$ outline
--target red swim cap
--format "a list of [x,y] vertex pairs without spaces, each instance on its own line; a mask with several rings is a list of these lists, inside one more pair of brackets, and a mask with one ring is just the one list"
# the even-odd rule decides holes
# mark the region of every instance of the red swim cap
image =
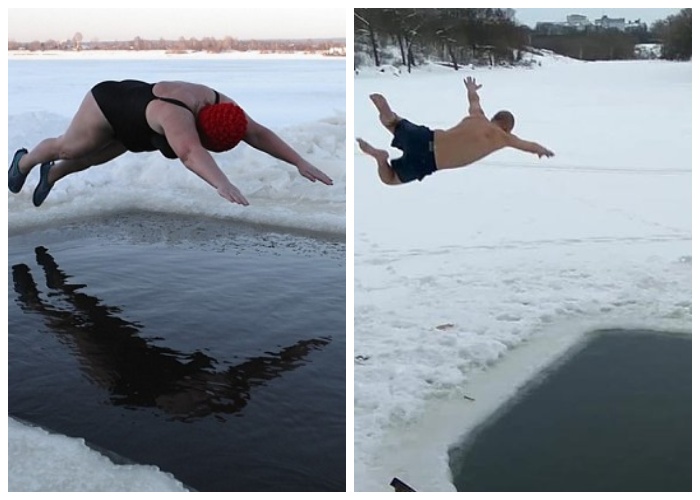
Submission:
[[233,103],[222,103],[216,104],[208,105],[201,109],[196,118],[196,123],[202,145],[207,149],[214,152],[222,152],[234,148],[243,138],[246,132],[247,124],[247,119],[243,109]]

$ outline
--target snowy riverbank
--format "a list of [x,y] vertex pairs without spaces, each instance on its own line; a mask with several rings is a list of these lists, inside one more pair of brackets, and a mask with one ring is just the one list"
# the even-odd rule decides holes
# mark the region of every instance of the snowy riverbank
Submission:
[[433,65],[405,74],[363,69],[355,76],[355,135],[378,147],[388,147],[391,138],[378,121],[368,94],[382,92],[399,115],[432,128],[449,128],[466,114],[467,104],[462,79],[471,74],[481,85],[481,103],[488,116],[501,109],[510,109],[516,117],[515,135],[544,144],[557,155],[544,160],[515,150],[503,150],[470,167],[438,173],[409,185],[388,188],[378,182],[375,162],[355,149],[355,490],[389,491],[388,482],[397,475],[420,491],[452,490],[447,451],[463,434],[483,420],[533,374],[591,330],[605,327],[669,329],[691,332],[691,64],[647,61],[586,63],[559,57],[543,57],[531,68],[455,70]]

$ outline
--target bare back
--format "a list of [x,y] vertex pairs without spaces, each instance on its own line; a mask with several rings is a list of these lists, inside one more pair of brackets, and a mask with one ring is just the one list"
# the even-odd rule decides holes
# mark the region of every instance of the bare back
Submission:
[[483,116],[468,116],[455,126],[446,130],[435,130],[434,140],[435,144],[435,161],[438,169],[444,169],[461,167],[472,163],[506,146],[508,134],[496,125]]
[[[177,119],[182,117],[183,111],[187,115],[194,117],[204,106],[215,103],[216,93],[209,87],[203,85],[177,81],[164,81],[156,84],[153,89],[153,93],[158,97],[177,100],[186,105],[188,109],[183,108],[164,101],[155,100],[150,103],[146,109],[146,117],[150,126],[159,133],[163,133],[163,121],[173,118]],[[220,94],[220,102],[232,102],[230,98]]]

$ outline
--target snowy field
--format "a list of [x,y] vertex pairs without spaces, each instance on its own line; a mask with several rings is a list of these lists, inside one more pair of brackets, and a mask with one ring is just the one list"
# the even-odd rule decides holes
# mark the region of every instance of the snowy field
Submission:
[[391,137],[379,123],[368,94],[382,92],[399,115],[432,128],[448,128],[461,120],[468,106],[462,79],[471,74],[481,85],[481,103],[487,115],[509,108],[516,117],[515,134],[553,150],[557,155],[549,160],[513,150],[503,150],[468,168],[437,172],[423,181],[390,188],[379,183],[374,161],[355,148],[355,491],[391,491],[388,483],[395,475],[420,491],[454,491],[448,466],[448,449],[485,418],[530,377],[592,330],[603,328],[638,328],[691,332],[691,64],[656,61],[587,63],[549,56],[532,69],[476,69],[456,72],[434,65],[409,74],[364,70],[355,76],[355,134],[377,147],[388,148]]
[[[206,83],[234,98],[256,120],[269,127],[335,181],[332,187],[306,181],[293,167],[242,144],[230,153],[214,155],[221,167],[252,203],[248,208],[225,202],[214,190],[178,162],[167,160],[158,154],[126,154],[109,164],[68,177],[56,185],[41,210],[33,207],[30,197],[38,179],[38,168],[31,173],[21,194],[8,196],[7,222],[10,235],[49,225],[130,210],[194,215],[243,221],[273,227],[338,235],[345,235],[345,180],[346,176],[345,105],[345,60],[340,58],[289,56],[183,56],[143,53],[105,53],[101,56],[51,53],[9,55],[8,106],[9,138],[7,156],[8,165],[16,148],[30,148],[45,137],[62,134],[86,92],[99,80],[135,78],[150,81],[177,79]],[[54,435],[9,418],[9,491],[79,491],[182,491],[185,487],[173,477],[150,466],[115,466],[105,457],[87,448],[81,440]]]

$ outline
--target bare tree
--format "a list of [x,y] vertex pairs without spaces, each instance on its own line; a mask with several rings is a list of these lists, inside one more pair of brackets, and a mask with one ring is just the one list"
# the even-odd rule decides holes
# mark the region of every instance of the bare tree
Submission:
[[372,50],[372,52],[376,66],[380,66],[379,49],[379,44],[377,39],[376,28],[374,27],[373,14],[378,12],[377,9],[354,9],[355,24],[354,30],[358,34],[366,36],[369,40]]

